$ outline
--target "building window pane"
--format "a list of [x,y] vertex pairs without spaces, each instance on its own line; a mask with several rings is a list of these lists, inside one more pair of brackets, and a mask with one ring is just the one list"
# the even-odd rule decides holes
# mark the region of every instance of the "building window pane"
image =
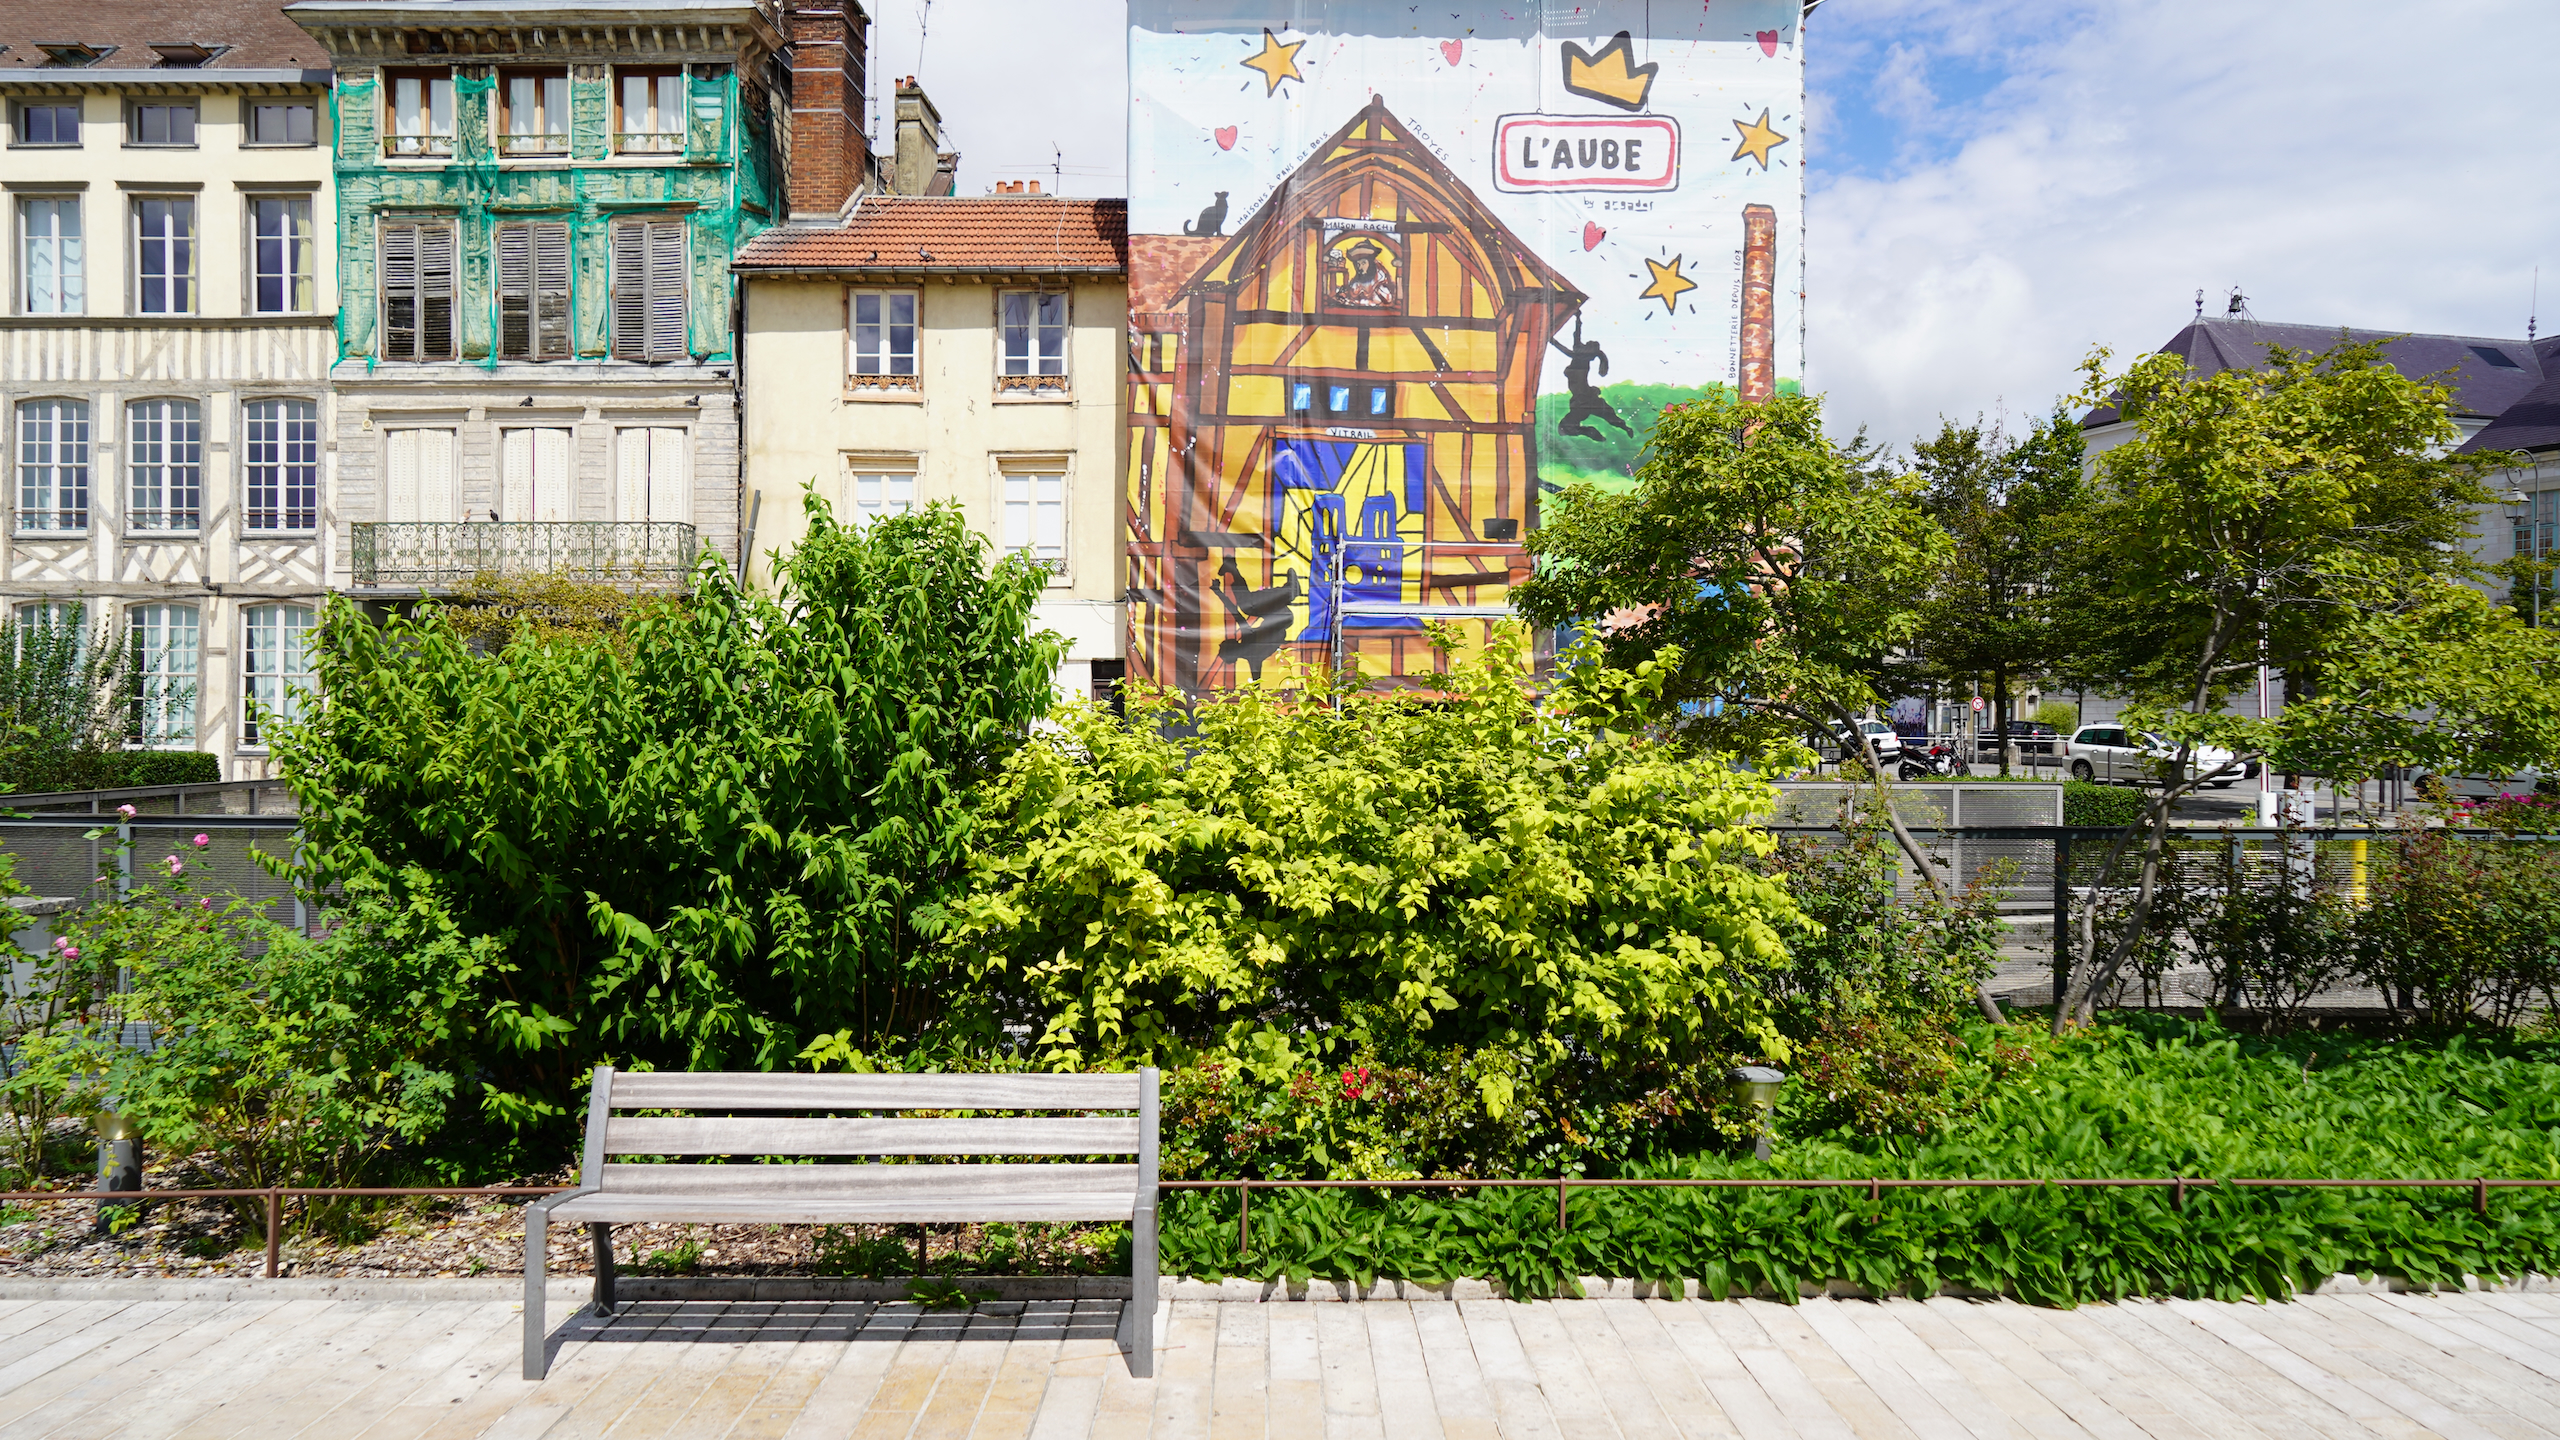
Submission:
[[311,102],[303,101],[261,102],[250,105],[250,143],[258,145],[310,145],[316,143],[316,106]]
[[618,71],[616,150],[627,153],[680,153],[684,146],[684,78],[680,71]]
[[385,139],[386,153],[395,156],[439,156],[451,154],[454,131],[453,79],[449,73],[411,73],[391,76],[388,87],[391,125]]
[[914,503],[915,477],[912,471],[857,472],[851,476],[852,523],[859,530],[891,516],[911,513]]
[[82,235],[80,202],[76,198],[27,199],[20,202],[22,312],[32,314],[80,314],[85,310],[85,255]]
[[253,300],[257,313],[303,313],[313,308],[314,258],[311,200],[300,197],[264,197],[252,199],[253,239]]
[[918,330],[917,319],[918,297],[912,292],[859,290],[850,293],[851,311],[849,373],[858,385],[911,389],[916,387]]
[[315,686],[310,658],[310,638],[317,619],[312,606],[280,604],[249,607],[244,613],[243,671],[245,682],[243,737],[248,744],[264,744],[265,728],[297,721]]
[[501,145],[503,152],[517,154],[560,154],[568,150],[569,119],[568,80],[565,72],[545,73],[508,73],[503,82],[504,113]]
[[131,480],[129,526],[135,531],[194,531],[199,527],[201,498],[202,425],[199,405],[181,400],[147,400],[129,406],[126,438]]
[[1011,390],[1056,390],[1064,388],[1068,299],[1063,293],[1004,292],[1000,297],[1000,388]]
[[1028,553],[1054,571],[1064,571],[1065,486],[1063,474],[1007,472],[1003,477],[1003,548],[1009,553]]
[[193,198],[175,197],[137,200],[134,205],[136,236],[136,301],[139,314],[191,314],[195,311],[196,207]]
[[196,145],[197,106],[193,99],[181,102],[160,102],[136,104],[131,109],[130,143],[140,145],[189,147]]
[[300,400],[263,400],[244,407],[244,441],[246,486],[245,528],[255,531],[307,531],[316,528],[319,433],[316,404]]
[[196,694],[199,646],[199,615],[195,606],[180,604],[146,604],[133,607],[128,615],[136,683],[133,738],[145,747],[191,749],[196,740]]
[[39,398],[18,406],[19,468],[18,528],[22,532],[79,532],[88,525],[89,456],[89,408],[83,401]]
[[21,145],[48,145],[75,146],[80,143],[80,109],[76,103],[31,103],[21,104],[18,110],[17,140]]

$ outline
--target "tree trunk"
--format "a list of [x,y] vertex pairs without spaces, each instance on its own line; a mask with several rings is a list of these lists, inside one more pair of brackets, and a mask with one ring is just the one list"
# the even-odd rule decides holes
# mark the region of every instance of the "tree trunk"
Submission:
[[2005,667],[1995,667],[1992,672],[1994,696],[1993,711],[1995,718],[1994,734],[1999,756],[1999,774],[2004,780],[2011,777],[2009,673]]

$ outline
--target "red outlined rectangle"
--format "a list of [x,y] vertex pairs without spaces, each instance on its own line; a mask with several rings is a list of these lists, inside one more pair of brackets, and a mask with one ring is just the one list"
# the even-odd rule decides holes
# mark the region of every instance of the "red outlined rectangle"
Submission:
[[[1569,116],[1518,114],[1499,117],[1496,130],[1494,162],[1495,189],[1513,193],[1548,191],[1661,192],[1676,189],[1680,164],[1678,121],[1668,116]],[[1554,167],[1559,143],[1571,146],[1564,159],[1590,162],[1561,169]]]

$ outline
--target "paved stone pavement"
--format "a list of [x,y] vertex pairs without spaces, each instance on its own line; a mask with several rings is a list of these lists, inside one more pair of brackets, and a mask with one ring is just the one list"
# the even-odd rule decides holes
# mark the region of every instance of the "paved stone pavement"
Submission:
[[1608,1440],[1695,1440],[1699,1437],[2503,1437],[2560,1436],[2560,1296],[2539,1293],[2430,1296],[2361,1293],[2266,1306],[2170,1300],[2054,1310],[2003,1302],[1814,1300],[1801,1304],[1645,1300],[1171,1304],[1158,1379],[1134,1382],[1113,1344],[1115,1301],[1014,1302],[969,1315],[846,1302],[640,1302],[609,1323],[582,1316],[561,1324],[548,1381],[520,1380],[518,1310],[504,1302],[74,1300],[0,1301],[0,1437],[817,1437],[875,1440],[1333,1440]]

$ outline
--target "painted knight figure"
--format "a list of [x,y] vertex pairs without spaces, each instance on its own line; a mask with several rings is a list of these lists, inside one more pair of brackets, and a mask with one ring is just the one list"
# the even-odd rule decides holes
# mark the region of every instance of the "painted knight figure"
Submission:
[[1421,12],[1376,0],[1131,0],[1130,429],[1126,491],[1132,672],[1194,692],[1253,682],[1280,656],[1422,688],[1445,663],[1425,627],[1444,619],[1481,644],[1529,562],[1521,541],[1569,484],[1628,485],[1653,417],[1719,385],[1764,397],[1802,375],[1802,0],[1718,0],[1685,8],[1610,0]]

